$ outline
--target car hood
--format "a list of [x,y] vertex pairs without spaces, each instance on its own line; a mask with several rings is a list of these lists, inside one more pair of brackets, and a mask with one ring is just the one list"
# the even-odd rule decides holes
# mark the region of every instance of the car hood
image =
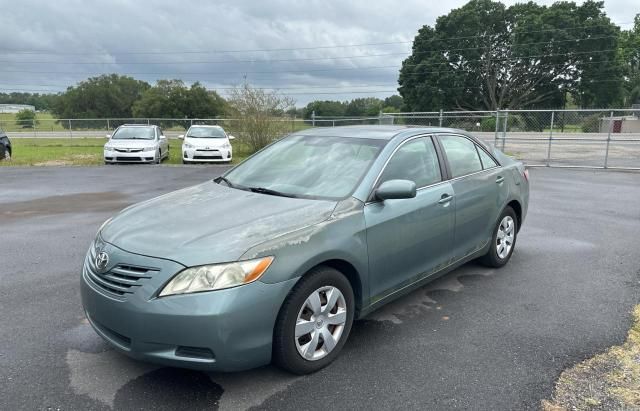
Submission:
[[220,147],[227,142],[227,138],[185,138],[184,142],[192,145],[196,147]]
[[111,139],[105,144],[117,148],[142,148],[146,147],[155,146],[157,142],[152,139],[148,140],[142,139],[123,139],[119,140],[115,139]]
[[103,240],[129,252],[172,260],[187,266],[192,266],[237,260],[247,250],[267,240],[323,221],[329,218],[337,203],[332,201],[289,198],[249,192],[222,186],[212,181],[161,196],[129,207],[116,216],[101,229],[101,236]]

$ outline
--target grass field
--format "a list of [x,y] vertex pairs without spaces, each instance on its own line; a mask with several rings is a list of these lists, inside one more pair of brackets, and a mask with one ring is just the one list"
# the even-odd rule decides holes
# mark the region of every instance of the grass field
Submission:
[[[107,140],[102,138],[40,138],[36,139],[26,138],[12,139],[13,154],[11,161],[0,161],[0,166],[49,166],[72,165],[97,165],[104,164],[103,157],[103,146]],[[168,159],[164,160],[162,164],[182,164],[181,153],[181,142],[172,140],[170,144],[170,155]],[[238,163],[249,155],[249,149],[241,143],[233,142],[233,164]]]
[[[64,131],[65,129],[61,125],[56,122],[51,113],[37,113],[36,116],[37,126],[37,130],[46,131]],[[0,113],[0,130],[7,132],[23,131],[25,129],[22,124],[16,124],[15,114],[11,113]],[[30,128],[26,128],[28,131]]]

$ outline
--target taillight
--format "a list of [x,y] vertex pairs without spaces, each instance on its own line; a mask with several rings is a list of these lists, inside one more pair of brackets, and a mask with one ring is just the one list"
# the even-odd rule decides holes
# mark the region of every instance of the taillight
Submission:
[[524,177],[527,182],[529,182],[529,174],[528,169],[524,169],[523,173],[522,171],[522,176]]

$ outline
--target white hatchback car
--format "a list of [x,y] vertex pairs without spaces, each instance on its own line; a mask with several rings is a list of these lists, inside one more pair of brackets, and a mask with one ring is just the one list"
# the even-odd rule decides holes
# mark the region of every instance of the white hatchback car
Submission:
[[232,162],[232,147],[230,141],[236,138],[227,134],[222,127],[218,126],[202,125],[193,125],[188,130],[186,134],[178,137],[183,140],[182,149],[182,155],[183,163],[196,162]]
[[155,125],[129,125],[125,124],[117,128],[112,135],[107,135],[108,141],[104,147],[104,158],[105,164],[122,163],[154,163],[158,164],[164,159],[169,157],[169,145],[168,141],[160,127]]

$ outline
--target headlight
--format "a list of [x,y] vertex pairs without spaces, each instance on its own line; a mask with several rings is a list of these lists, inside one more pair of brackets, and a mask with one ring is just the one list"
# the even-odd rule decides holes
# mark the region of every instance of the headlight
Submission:
[[114,147],[109,145],[105,145],[104,148],[104,149],[108,151],[112,151],[114,148]]
[[193,145],[188,143],[184,143],[183,146],[183,148],[187,149],[191,149],[195,147]]
[[154,151],[156,150],[156,146],[147,146],[149,147],[145,147],[144,146],[143,151]]
[[241,261],[231,263],[210,265],[187,268],[176,275],[162,290],[159,295],[160,297],[165,296],[223,289],[250,283],[259,279],[268,268],[273,261],[275,257],[265,257],[256,259]]
[[231,149],[231,144],[228,142],[227,142],[223,144],[222,147],[222,148],[227,149]]

